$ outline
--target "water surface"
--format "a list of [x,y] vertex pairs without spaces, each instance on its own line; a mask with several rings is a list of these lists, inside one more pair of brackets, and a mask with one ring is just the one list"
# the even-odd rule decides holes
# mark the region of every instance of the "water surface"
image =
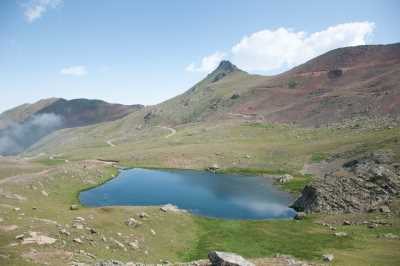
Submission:
[[80,193],[80,200],[82,204],[95,207],[104,206],[137,206],[160,205],[170,203],[197,215],[229,219],[256,219],[289,218],[295,216],[295,211],[287,207],[291,203],[292,199],[289,193],[279,191],[266,177],[232,175],[228,174],[215,174],[203,171],[179,170],[152,170],[135,168],[121,171],[117,177],[98,187]]

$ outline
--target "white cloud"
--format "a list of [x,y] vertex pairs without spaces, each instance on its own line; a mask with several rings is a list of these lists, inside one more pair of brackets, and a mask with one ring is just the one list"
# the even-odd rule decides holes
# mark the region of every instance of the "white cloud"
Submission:
[[218,52],[203,58],[199,66],[192,63],[185,70],[192,72],[209,72],[213,70],[224,57],[228,57],[235,64],[240,68],[251,72],[253,71],[268,72],[281,70],[301,64],[314,57],[336,48],[348,46],[364,45],[373,32],[375,27],[374,23],[368,22],[352,22],[329,27],[321,31],[309,34],[302,31],[295,31],[285,28],[279,28],[275,30],[263,30],[244,37],[227,53]]
[[47,10],[51,8],[55,8],[63,3],[63,0],[30,0],[29,2],[23,5],[24,11],[24,15],[26,19],[29,23],[31,23],[40,18]]
[[248,71],[269,71],[285,67],[293,67],[330,50],[341,47],[349,46],[362,45],[366,44],[367,39],[372,33],[375,27],[374,23],[366,22],[355,22],[336,25],[321,31],[310,34],[301,31],[295,32],[289,29],[281,28],[274,30],[265,30],[257,32],[245,37],[231,49],[232,57],[232,61],[242,68]]
[[220,62],[221,61],[225,58],[226,54],[221,52],[215,52],[215,53],[205,57],[201,60],[201,63],[197,66],[193,63],[189,65],[186,67],[186,71],[193,72],[209,72],[215,69]]
[[61,69],[60,74],[65,75],[78,76],[82,76],[87,75],[88,72],[85,66],[81,65],[77,66],[74,66],[68,67]]

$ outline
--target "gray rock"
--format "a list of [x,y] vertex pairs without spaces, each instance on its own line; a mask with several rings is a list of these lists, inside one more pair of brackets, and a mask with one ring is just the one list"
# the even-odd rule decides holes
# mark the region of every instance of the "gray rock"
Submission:
[[338,237],[347,237],[348,235],[348,233],[344,232],[336,232],[334,235]]
[[80,244],[84,243],[83,242],[80,238],[75,238],[74,237],[73,242]]
[[306,213],[304,212],[297,212],[294,218],[296,220],[302,220],[306,217]]
[[125,223],[126,223],[126,225],[134,227],[139,227],[137,226],[141,225],[141,222],[140,222],[133,218],[129,218]]
[[332,254],[326,254],[324,255],[323,256],[323,261],[330,262],[334,260],[334,255]]
[[239,255],[233,253],[221,252],[217,251],[213,251],[208,254],[208,257],[213,266],[255,266],[254,264],[246,260],[242,257]]
[[210,171],[214,172],[218,170],[219,169],[220,169],[219,165],[215,163],[214,164],[208,167],[207,169]]
[[70,206],[70,210],[78,210],[79,208],[79,206],[75,204],[73,204]]
[[278,179],[279,183],[284,184],[292,180],[294,177],[288,174],[284,174],[286,175],[279,176]]
[[383,213],[391,213],[391,212],[390,208],[386,205],[384,205],[380,207],[379,210]]
[[348,225],[346,226],[351,225],[351,222],[347,220],[345,220],[344,222],[343,220],[343,225]]

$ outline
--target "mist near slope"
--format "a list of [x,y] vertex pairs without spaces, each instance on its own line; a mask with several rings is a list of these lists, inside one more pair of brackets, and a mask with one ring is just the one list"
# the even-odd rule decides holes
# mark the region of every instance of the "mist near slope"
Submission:
[[62,116],[51,113],[46,113],[33,116],[27,120],[21,123],[13,123],[8,127],[4,129],[0,130],[0,155],[6,156],[7,155],[15,155],[23,151],[29,147],[41,138],[50,133],[54,131],[63,127],[64,121]]

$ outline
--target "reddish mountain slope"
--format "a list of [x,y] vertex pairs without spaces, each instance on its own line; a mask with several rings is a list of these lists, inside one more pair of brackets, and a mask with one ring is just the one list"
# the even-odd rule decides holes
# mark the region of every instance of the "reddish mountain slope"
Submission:
[[376,117],[386,116],[396,119],[400,117],[400,44],[350,47],[333,50],[287,72],[276,76],[259,80],[250,90],[243,94],[242,100],[234,108],[233,112],[251,115],[257,114],[268,121],[281,122],[293,122],[308,126],[314,126],[341,121],[359,116]]

